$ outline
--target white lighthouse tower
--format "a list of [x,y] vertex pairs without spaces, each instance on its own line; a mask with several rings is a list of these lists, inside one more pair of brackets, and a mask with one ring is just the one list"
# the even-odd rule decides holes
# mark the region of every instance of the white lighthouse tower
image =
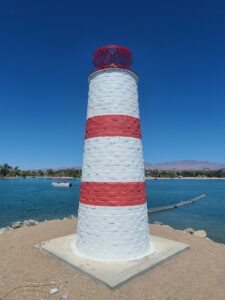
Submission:
[[43,242],[40,247],[52,255],[105,284],[111,288],[115,288],[135,276],[172,257],[188,248],[188,245],[152,235],[150,239],[147,212],[143,154],[142,149],[137,85],[138,77],[130,68],[132,61],[132,56],[129,49],[119,46],[108,46],[96,50],[93,56],[93,62],[96,69],[89,77],[89,92],[81,186],[77,230],[77,234],[71,234]]
[[120,46],[108,46],[96,50],[93,56],[93,62],[96,69],[89,77],[89,90],[85,140],[80,197],[76,246],[80,254],[95,260],[108,261],[127,261],[142,258],[154,250],[150,242],[147,212],[143,154],[142,147],[137,86],[138,82],[138,77],[130,68],[132,57],[130,50]]

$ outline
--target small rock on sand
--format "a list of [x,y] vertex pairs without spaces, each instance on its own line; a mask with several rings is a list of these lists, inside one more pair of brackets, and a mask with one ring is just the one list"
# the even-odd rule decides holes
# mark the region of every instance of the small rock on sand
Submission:
[[67,300],[68,298],[68,293],[65,294],[60,297],[60,300]]
[[15,222],[14,221],[11,225],[11,228],[16,229],[17,229],[23,226],[23,222],[19,221]]
[[206,232],[203,230],[198,230],[194,232],[194,235],[199,237],[202,238],[206,238],[207,236]]
[[0,234],[4,232],[14,230],[10,227],[4,227],[6,228],[1,228],[0,230]]
[[59,290],[58,288],[52,288],[51,290],[50,288],[49,294],[52,295],[60,291]]
[[195,232],[196,231],[192,228],[186,228],[188,229],[184,229],[184,232],[191,234],[194,234]]
[[30,220],[25,220],[23,223],[24,226],[34,226],[38,224],[39,222],[35,220],[29,219]]
[[34,226],[38,224],[39,222],[35,220],[29,219],[30,220],[18,221],[14,222],[11,224],[11,228],[13,229],[17,229],[23,226]]

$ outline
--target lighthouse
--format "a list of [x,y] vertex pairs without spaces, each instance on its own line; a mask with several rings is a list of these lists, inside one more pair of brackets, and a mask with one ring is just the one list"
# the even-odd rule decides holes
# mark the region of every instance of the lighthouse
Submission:
[[144,165],[141,135],[138,96],[138,75],[131,69],[132,55],[130,49],[120,46],[107,46],[97,49],[94,53],[92,59],[95,68],[88,78],[89,85],[88,102],[83,160],[77,228],[76,233],[72,232],[68,235],[52,239],[41,243],[38,247],[62,261],[103,283],[110,288],[115,288],[126,282],[133,277],[146,271],[189,248],[187,244],[174,241],[149,234],[144,169]]
[[108,46],[97,49],[94,53],[92,59],[95,69],[88,78],[89,86],[87,115],[80,195],[76,243],[76,247],[80,254],[93,260],[108,261],[128,261],[142,258],[153,252],[153,246],[150,241],[147,211],[143,153],[141,135],[138,96],[138,75],[131,70],[132,54],[129,49],[121,46]]

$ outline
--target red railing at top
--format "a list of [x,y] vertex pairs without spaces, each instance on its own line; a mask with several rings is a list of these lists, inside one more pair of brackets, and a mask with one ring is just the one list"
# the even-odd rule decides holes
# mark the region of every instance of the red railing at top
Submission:
[[110,45],[111,46],[107,46],[99,48],[95,51],[92,57],[92,61],[96,69],[99,70],[111,68],[129,69],[133,61],[131,51],[127,48],[122,46]]

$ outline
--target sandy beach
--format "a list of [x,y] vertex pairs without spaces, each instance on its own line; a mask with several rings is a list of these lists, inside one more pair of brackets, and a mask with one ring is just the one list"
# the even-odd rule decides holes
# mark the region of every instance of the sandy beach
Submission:
[[[74,233],[76,226],[76,218],[70,219],[56,220],[44,222],[32,227],[24,227],[11,231],[0,233],[0,300],[9,299],[13,300],[20,299],[38,300],[45,299],[94,299],[98,300],[105,299],[143,299],[160,300],[197,299],[223,300],[225,293],[225,245],[216,243],[210,240],[200,238],[181,231],[174,230],[168,226],[155,224],[150,225],[152,234],[186,243],[190,245],[190,249],[142,275],[135,278],[116,290],[111,290],[99,283],[92,280],[86,275],[75,270],[45,253],[33,247],[37,244],[50,239]],[[57,288],[60,290],[56,294],[50,295],[49,292],[51,288]]]

